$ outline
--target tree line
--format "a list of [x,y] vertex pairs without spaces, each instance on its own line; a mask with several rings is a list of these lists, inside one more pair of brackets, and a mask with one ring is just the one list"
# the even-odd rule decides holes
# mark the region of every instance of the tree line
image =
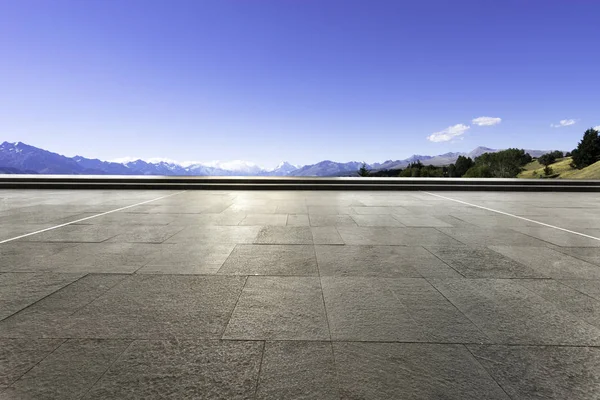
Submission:
[[[370,171],[364,162],[358,172],[358,176],[391,177],[446,177],[451,178],[455,177],[478,178],[514,178],[524,170],[524,166],[534,159],[522,149],[511,148],[493,153],[485,153],[474,159],[460,155],[455,163],[445,166],[424,165],[419,161],[414,162],[402,169]],[[587,130],[576,148],[572,152],[564,154],[560,151],[552,151],[537,158],[538,162],[545,166],[544,171],[545,175],[551,176],[553,172],[550,166],[558,159],[568,156],[572,157],[571,167],[579,169],[584,168],[600,160],[600,139],[598,131],[592,128]]]

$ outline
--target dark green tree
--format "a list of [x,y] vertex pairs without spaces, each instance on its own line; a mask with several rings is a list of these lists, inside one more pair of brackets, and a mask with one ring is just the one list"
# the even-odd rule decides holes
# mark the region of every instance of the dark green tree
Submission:
[[371,175],[371,171],[368,169],[367,164],[363,162],[361,166],[358,171],[358,175],[362,177],[367,177]]
[[455,164],[455,176],[458,177],[462,177],[474,164],[473,160],[471,158],[463,156],[459,156]]
[[555,153],[546,153],[539,157],[538,158],[538,162],[546,167],[555,162],[557,157]]
[[576,149],[573,150],[571,154],[573,160],[571,165],[575,168],[580,169],[584,168],[600,160],[600,140],[598,131],[592,128],[586,130],[582,139],[579,143]]
[[491,174],[490,177],[505,178],[515,178],[522,170],[524,165],[532,161],[532,157],[522,149],[511,148],[509,149],[493,153],[485,153],[475,159],[475,167],[479,167],[481,169],[476,170],[480,177],[487,177],[483,175]]

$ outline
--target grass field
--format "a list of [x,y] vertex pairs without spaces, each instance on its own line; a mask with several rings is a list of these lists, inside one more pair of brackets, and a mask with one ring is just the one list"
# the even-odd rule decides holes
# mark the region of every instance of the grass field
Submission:
[[[563,179],[600,179],[600,162],[598,162],[585,168],[580,170],[572,168],[570,164],[572,161],[571,157],[567,157],[558,160],[553,164],[550,165],[553,171],[552,177]],[[544,166],[540,164],[537,160],[525,165],[525,170],[518,175],[518,178],[533,179],[544,177]]]

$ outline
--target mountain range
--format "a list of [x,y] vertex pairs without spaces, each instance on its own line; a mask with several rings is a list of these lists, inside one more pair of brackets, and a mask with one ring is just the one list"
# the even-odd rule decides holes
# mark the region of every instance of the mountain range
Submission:
[[[0,174],[65,174],[88,175],[155,175],[188,176],[347,176],[356,174],[362,163],[355,161],[343,163],[327,160],[314,164],[302,166],[296,166],[284,161],[273,169],[264,169],[255,164],[246,162],[216,163],[189,163],[183,164],[167,161],[149,161],[139,160],[120,162],[103,161],[80,156],[68,157],[19,142],[12,143],[4,142],[0,146]],[[388,160],[381,163],[367,164],[370,170],[401,169],[413,162],[419,161],[427,165],[441,166],[455,162],[458,157],[462,155],[473,159],[487,152],[495,152],[500,150],[483,147],[478,147],[467,153],[452,152],[435,156],[415,155],[403,160]],[[538,157],[548,151],[534,150],[526,150],[532,157]]]

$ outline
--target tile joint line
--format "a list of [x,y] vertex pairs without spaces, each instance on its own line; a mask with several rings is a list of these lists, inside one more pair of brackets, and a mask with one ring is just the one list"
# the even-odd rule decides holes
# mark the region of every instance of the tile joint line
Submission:
[[588,238],[593,240],[600,241],[600,238],[567,229],[544,223],[520,216],[501,211],[478,205],[440,195],[432,193],[425,191],[421,192],[440,198],[452,201],[470,206],[489,211],[508,216],[534,223],[547,227]]
[[157,198],[127,206],[105,212],[90,216],[66,223],[51,227],[18,236],[0,241],[0,244],[6,243],[37,234],[60,228],[66,226],[94,218],[105,215],[120,211],[134,207],[152,202],[180,194],[186,192],[186,190],[174,193]]

